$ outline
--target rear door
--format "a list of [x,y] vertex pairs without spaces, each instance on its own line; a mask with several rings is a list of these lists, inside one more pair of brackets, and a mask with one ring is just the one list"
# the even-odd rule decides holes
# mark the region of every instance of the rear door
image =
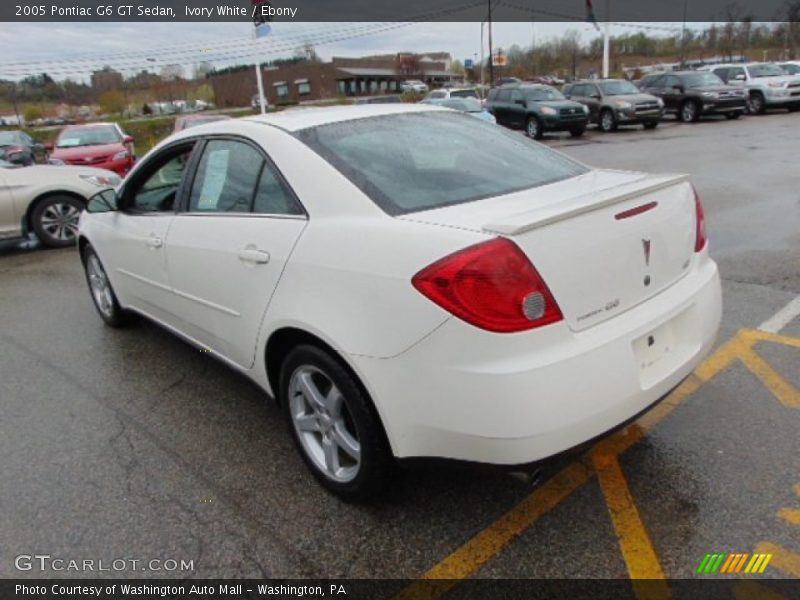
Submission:
[[293,248],[308,220],[298,200],[261,147],[243,138],[212,138],[206,142],[198,161],[191,188],[169,231],[166,248],[170,279],[178,306],[182,329],[200,343],[243,368],[253,366],[257,338],[262,318]]

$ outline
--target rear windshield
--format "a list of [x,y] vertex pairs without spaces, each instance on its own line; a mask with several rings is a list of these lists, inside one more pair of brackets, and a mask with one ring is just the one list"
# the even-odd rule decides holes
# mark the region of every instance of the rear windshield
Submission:
[[450,92],[450,96],[454,98],[463,98],[467,97],[478,98],[477,91],[473,89],[465,89],[461,90],[454,90]]
[[399,215],[468,202],[531,188],[573,177],[586,172],[588,168],[546,147],[501,127],[461,114],[437,111],[421,113],[389,115],[323,125],[299,131],[297,137],[328,161],[388,214]]

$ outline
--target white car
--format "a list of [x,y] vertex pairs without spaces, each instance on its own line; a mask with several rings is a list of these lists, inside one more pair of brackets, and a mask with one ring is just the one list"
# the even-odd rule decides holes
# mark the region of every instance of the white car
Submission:
[[402,92],[406,92],[425,93],[429,91],[429,86],[423,82],[419,80],[409,80],[401,82],[400,88]]
[[88,199],[103,188],[118,185],[122,179],[112,172],[94,168],[36,165],[23,168],[0,160],[0,240],[10,240],[23,238],[32,230],[44,245],[55,247],[74,246],[77,234],[79,217]]
[[427,104],[441,105],[446,100],[459,98],[470,98],[480,102],[481,99],[476,88],[472,87],[468,88],[446,88],[430,91],[421,102]]
[[748,110],[753,114],[762,114],[769,108],[785,108],[793,112],[800,109],[800,77],[786,73],[779,65],[771,63],[735,63],[729,64],[704,66],[700,70],[709,70],[723,80],[726,84],[736,86],[745,90],[748,95]]
[[173,135],[142,160],[117,191],[109,190],[93,198],[81,219],[79,245],[91,293],[101,317],[111,326],[122,325],[131,311],[149,317],[255,381],[283,407],[296,445],[315,476],[329,489],[348,497],[364,497],[384,484],[396,459],[439,457],[500,465],[523,465],[544,459],[616,428],[653,405],[689,375],[711,347],[720,323],[721,297],[717,267],[708,255],[702,206],[686,177],[593,169],[515,133],[450,110],[423,105],[377,104],[320,108],[213,123]]

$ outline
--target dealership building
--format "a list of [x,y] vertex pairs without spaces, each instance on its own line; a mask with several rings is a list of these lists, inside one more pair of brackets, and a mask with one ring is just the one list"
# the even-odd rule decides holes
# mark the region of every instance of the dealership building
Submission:
[[[444,52],[417,54],[386,55],[357,58],[334,57],[330,62],[304,62],[263,69],[265,94],[270,104],[281,104],[330,99],[343,96],[351,97],[376,95],[399,92],[401,82],[407,79],[421,79],[433,87],[437,87],[449,82],[461,80],[463,76],[451,71],[451,54]],[[254,69],[247,69],[231,73],[209,75],[209,80],[214,90],[217,107],[224,108],[249,105],[258,88]],[[405,68],[407,74],[416,71],[417,75],[401,74]],[[407,69],[413,63],[413,70]]]

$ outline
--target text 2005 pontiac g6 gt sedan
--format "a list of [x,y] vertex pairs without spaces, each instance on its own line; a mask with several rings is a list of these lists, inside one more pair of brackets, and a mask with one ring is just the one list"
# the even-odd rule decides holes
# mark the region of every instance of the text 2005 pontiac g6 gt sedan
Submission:
[[345,497],[363,497],[384,483],[396,458],[435,457],[504,465],[530,464],[613,429],[650,406],[683,380],[710,349],[720,322],[721,296],[717,265],[708,256],[702,205],[686,177],[591,169],[519,135],[454,112],[427,106],[366,105],[304,110],[204,125],[169,138],[139,164],[119,189],[95,196],[80,223],[80,248],[92,296],[102,318],[111,326],[122,325],[131,311],[147,316],[249,376],[280,401],[301,455],[322,484]]

